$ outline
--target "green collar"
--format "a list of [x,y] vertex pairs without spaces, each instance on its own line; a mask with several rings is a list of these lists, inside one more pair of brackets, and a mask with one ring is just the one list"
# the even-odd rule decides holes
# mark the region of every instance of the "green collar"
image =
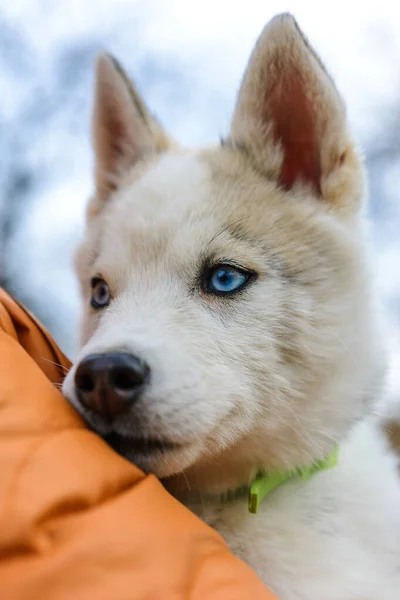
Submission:
[[[338,458],[338,446],[336,446],[332,452],[324,459],[314,462],[310,467],[299,467],[292,470],[264,473],[266,472],[259,472],[250,485],[243,485],[235,489],[228,490],[219,496],[219,500],[223,503],[233,501],[242,498],[248,497],[248,509],[250,513],[256,514],[260,503],[266,495],[282,484],[297,476],[303,480],[307,480],[315,473],[336,466]],[[187,491],[177,496],[183,503],[195,503],[204,504],[205,495],[194,491]]]
[[338,455],[338,446],[336,446],[333,452],[324,459],[314,462],[310,467],[300,467],[292,470],[270,473],[259,473],[252,482],[249,490],[248,503],[249,513],[256,514],[260,503],[264,497],[277,487],[296,476],[300,476],[302,480],[307,480],[316,472],[334,467],[337,463]]

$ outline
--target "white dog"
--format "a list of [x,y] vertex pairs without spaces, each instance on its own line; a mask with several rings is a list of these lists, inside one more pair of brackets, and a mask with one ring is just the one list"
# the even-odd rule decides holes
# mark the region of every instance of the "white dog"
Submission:
[[173,143],[149,113],[136,90],[116,61],[105,54],[98,59],[93,132],[96,157],[96,192],[89,206],[86,235],[76,260],[84,304],[80,355],[64,383],[64,392],[88,423],[125,457],[161,478],[168,489],[225,537],[233,552],[249,563],[280,600],[398,600],[400,596],[400,490],[396,460],[373,418],[373,408],[381,393],[384,365],[365,250],[362,204],[365,193],[363,165],[347,129],[344,104],[328,73],[290,15],[279,15],[266,26],[252,54],[237,99],[229,136],[219,146],[189,151]]

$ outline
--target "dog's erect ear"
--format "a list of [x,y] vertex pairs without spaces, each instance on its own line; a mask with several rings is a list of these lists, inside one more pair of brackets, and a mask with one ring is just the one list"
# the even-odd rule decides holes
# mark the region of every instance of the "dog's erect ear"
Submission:
[[[348,170],[347,166],[358,168],[359,162],[347,132],[345,109],[343,102],[330,76],[302,33],[293,17],[288,14],[282,14],[271,20],[264,29],[252,54],[241,85],[231,127],[231,142],[246,151],[251,157],[253,164],[269,177],[276,179],[283,188],[290,189],[300,181],[308,185],[316,194],[334,202],[343,203],[343,188],[340,193],[338,188],[346,185],[353,187],[348,174],[338,173],[341,169]],[[349,189],[350,196],[359,195],[357,189]]]
[[95,100],[92,126],[96,165],[96,200],[101,202],[109,196],[111,192],[117,188],[121,176],[138,161],[148,155],[161,152],[167,149],[170,143],[168,138],[154,118],[149,113],[133,84],[117,61],[109,55],[101,54],[97,59],[95,83]]

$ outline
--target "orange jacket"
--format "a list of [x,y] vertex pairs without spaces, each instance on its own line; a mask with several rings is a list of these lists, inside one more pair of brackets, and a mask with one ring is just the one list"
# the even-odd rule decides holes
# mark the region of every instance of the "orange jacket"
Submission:
[[232,555],[221,537],[170,496],[153,476],[147,476],[115,453],[97,436],[88,430],[57,389],[69,364],[45,330],[5,293],[0,290],[0,600],[180,600],[231,600],[248,599],[273,600],[273,596],[246,565]]

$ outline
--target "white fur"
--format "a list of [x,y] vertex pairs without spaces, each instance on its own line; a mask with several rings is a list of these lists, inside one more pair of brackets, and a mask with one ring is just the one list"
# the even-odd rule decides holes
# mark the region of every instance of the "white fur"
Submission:
[[369,422],[358,425],[349,439],[340,448],[338,467],[321,472],[305,483],[297,477],[278,488],[263,500],[256,515],[248,513],[247,497],[225,504],[222,508],[219,500],[204,499],[201,504],[188,504],[191,509],[220,532],[237,555],[252,566],[271,590],[284,600],[342,600],[395,600],[399,599],[400,567],[400,494],[396,460],[375,424]]

